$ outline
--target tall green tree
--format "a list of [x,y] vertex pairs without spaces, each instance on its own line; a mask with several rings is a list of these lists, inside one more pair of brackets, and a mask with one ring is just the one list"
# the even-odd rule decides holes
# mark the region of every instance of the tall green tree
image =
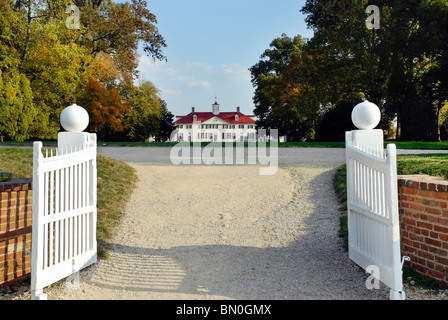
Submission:
[[129,131],[129,136],[133,139],[140,141],[144,141],[149,138],[158,134],[160,129],[161,109],[161,101],[158,95],[158,91],[154,85],[149,81],[141,81],[138,86],[131,88],[128,100],[132,110],[126,120],[126,125]]
[[[316,86],[321,88],[322,94],[328,97],[333,103],[345,95],[360,94],[365,98],[379,105],[383,114],[382,126],[386,129],[393,117],[397,116],[401,134],[403,139],[422,138],[428,139],[434,137],[437,126],[437,110],[433,110],[435,101],[443,101],[447,98],[442,89],[446,79],[442,53],[446,45],[446,0],[412,0],[408,1],[400,0],[376,1],[380,11],[380,28],[371,30],[366,27],[366,9],[371,2],[360,0],[320,1],[316,0],[308,0],[302,10],[307,16],[307,24],[316,32],[310,44],[323,56],[320,72],[316,74],[318,81]],[[325,73],[325,70],[331,70],[332,74]]]
[[33,101],[33,93],[31,89],[30,82],[26,75],[20,72],[20,51],[17,50],[17,40],[16,36],[24,31],[23,21],[21,13],[16,11],[12,5],[11,1],[5,0],[0,0],[0,98],[1,102],[0,111],[0,133],[10,139],[21,141],[29,138],[34,127],[35,127],[34,118],[38,113]]
[[383,106],[387,85],[389,61],[389,48],[385,47],[382,38],[386,31],[390,16],[386,9],[381,11],[381,26],[379,30],[367,28],[366,23],[367,16],[366,9],[370,3],[365,0],[330,0],[324,1],[308,0],[301,11],[307,15],[306,20],[307,24],[314,32],[314,36],[309,43],[310,48],[317,54],[322,57],[316,71],[313,85],[318,89],[331,106],[340,101],[351,100],[355,96],[360,96],[377,104],[383,111],[383,116],[385,115]]
[[161,115],[160,122],[159,131],[156,136],[156,140],[160,142],[164,142],[169,140],[173,131],[175,130],[175,127],[173,123],[174,119],[174,115],[169,111],[166,103],[164,100],[160,100],[160,105]]
[[13,68],[5,72],[0,72],[0,95],[2,103],[0,112],[4,115],[0,119],[0,125],[4,134],[11,139],[17,141],[23,141],[30,138],[32,130],[35,125],[34,120],[37,114],[37,110],[33,103],[33,95],[31,90],[29,81],[24,75],[19,73],[17,69]]
[[138,75],[137,69],[138,63],[138,50],[140,44],[144,52],[155,59],[160,60],[166,59],[162,51],[166,44],[164,39],[160,34],[157,27],[157,21],[156,17],[147,7],[147,2],[143,0],[134,0],[118,3],[111,0],[97,0],[93,1],[79,0],[75,0],[74,2],[82,13],[81,18],[81,23],[84,27],[83,34],[83,46],[89,49],[91,54],[95,55],[102,52],[110,55],[115,61],[122,75],[125,82],[131,83],[134,77]]
[[28,58],[24,64],[25,71],[31,82],[31,86],[34,97],[34,103],[39,112],[35,120],[37,125],[34,135],[42,138],[55,139],[60,128],[59,121],[59,115],[64,108],[76,102],[78,92],[83,72],[81,66],[91,59],[85,49],[73,42],[69,42],[59,36],[56,30],[60,28],[60,24],[54,24],[48,23],[43,29],[44,40],[38,43],[29,50],[28,54]]
[[257,124],[259,128],[272,129],[278,129],[280,135],[287,135],[290,141],[296,141],[313,138],[316,115],[319,110],[319,105],[313,99],[313,91],[309,84],[309,69],[312,64],[306,50],[306,41],[301,36],[289,37],[285,34],[273,40],[270,46],[262,55],[260,61],[250,69],[252,78],[252,82],[255,89],[254,99],[255,107],[254,113],[258,118]]

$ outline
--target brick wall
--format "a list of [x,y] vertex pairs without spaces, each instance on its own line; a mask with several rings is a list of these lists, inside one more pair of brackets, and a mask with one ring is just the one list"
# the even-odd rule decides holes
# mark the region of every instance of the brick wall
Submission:
[[32,214],[32,179],[14,179],[10,181],[0,183],[0,288],[20,280],[30,273],[31,256],[28,254],[31,250]]
[[440,281],[444,286],[448,287],[448,210],[447,206],[448,200],[448,181],[428,176],[416,175],[418,176],[399,176],[398,182],[401,231],[402,240],[401,245],[402,254],[411,257],[410,265],[424,275],[428,275]]

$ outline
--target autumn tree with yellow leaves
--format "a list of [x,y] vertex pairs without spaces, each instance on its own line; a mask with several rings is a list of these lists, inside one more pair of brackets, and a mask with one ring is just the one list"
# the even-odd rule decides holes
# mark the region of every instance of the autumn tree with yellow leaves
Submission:
[[[55,139],[60,130],[59,117],[61,110],[71,104],[76,103],[88,109],[91,118],[89,130],[98,133],[100,139],[107,139],[111,133],[125,135],[129,133],[123,125],[131,115],[133,101],[127,92],[139,90],[134,87],[134,81],[137,77],[138,54],[137,50],[140,44],[147,54],[155,59],[165,59],[162,50],[166,45],[156,26],[156,17],[149,10],[146,2],[142,0],[132,0],[118,3],[112,0],[76,0],[69,2],[62,0],[34,1],[30,0],[0,0],[0,136],[7,140],[23,141],[30,138]],[[67,20],[71,14],[66,12],[69,5],[75,6],[80,13],[78,24],[73,28],[67,25]],[[158,113],[153,111],[152,115],[157,119]],[[149,95],[157,94],[156,90]]]

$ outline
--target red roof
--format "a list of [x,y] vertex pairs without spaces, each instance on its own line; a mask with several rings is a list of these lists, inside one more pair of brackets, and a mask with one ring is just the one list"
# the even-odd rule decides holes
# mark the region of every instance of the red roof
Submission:
[[[213,118],[216,117],[225,121],[232,124],[254,124],[255,122],[251,117],[253,116],[247,116],[241,113],[235,112],[222,112],[215,116],[212,112],[194,112],[196,113],[191,113],[186,116],[182,117],[178,120],[173,123],[176,124],[193,124],[193,115],[197,115],[197,122],[204,122]],[[238,115],[239,117],[238,121],[235,121],[235,115]]]

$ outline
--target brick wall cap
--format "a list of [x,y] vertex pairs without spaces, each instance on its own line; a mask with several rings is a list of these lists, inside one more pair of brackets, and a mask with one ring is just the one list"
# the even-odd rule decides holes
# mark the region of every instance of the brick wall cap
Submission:
[[442,183],[448,185],[448,181],[440,177],[431,176],[427,175],[398,175],[398,180],[411,180],[419,182],[433,182]]
[[31,186],[32,184],[32,178],[15,178],[8,181],[0,182],[0,192],[5,191],[11,191],[17,188],[18,187],[25,185],[27,185]]

